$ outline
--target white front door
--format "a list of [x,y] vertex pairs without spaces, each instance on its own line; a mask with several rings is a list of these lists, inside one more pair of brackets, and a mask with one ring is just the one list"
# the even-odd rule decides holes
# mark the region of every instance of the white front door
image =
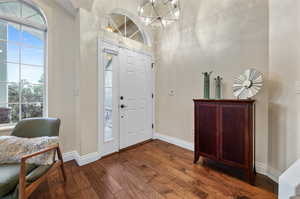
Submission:
[[120,111],[120,149],[125,148],[138,143],[148,140],[152,138],[152,124],[153,118],[152,114],[153,110],[152,87],[152,70],[151,65],[152,61],[150,56],[127,49],[121,48],[119,52],[120,66],[119,68],[120,72],[120,96],[119,101]]

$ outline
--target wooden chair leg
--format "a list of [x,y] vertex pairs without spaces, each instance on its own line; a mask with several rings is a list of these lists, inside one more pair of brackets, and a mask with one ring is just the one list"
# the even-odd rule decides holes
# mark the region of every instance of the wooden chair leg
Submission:
[[65,172],[64,165],[64,164],[61,152],[60,148],[59,147],[57,148],[58,158],[61,162],[61,163],[60,167],[62,172],[63,178],[66,183],[67,179]]
[[26,199],[26,165],[25,161],[22,160],[21,163],[19,178],[19,195],[18,199]]

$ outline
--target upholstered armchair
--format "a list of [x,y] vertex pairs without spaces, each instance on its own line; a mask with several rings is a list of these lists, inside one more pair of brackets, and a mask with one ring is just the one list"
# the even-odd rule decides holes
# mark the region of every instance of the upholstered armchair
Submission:
[[[20,164],[8,164],[0,165],[0,199],[27,199],[32,193],[47,177],[47,175],[55,169],[60,168],[65,182],[66,176],[64,170],[63,161],[60,149],[58,145],[56,145],[33,154],[27,155],[22,157]],[[13,136],[28,138],[32,138],[46,136],[52,137],[53,136],[59,136],[60,120],[51,118],[38,118],[34,119],[27,119],[23,120],[17,124],[12,133]],[[27,164],[26,161],[31,158],[50,151],[55,151],[58,156],[58,160],[54,159],[52,165],[43,166],[37,165]]]

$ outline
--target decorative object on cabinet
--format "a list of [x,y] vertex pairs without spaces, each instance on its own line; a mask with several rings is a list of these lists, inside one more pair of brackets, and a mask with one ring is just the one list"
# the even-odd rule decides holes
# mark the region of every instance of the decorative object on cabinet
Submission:
[[235,78],[233,86],[233,95],[239,99],[248,99],[254,96],[259,92],[263,85],[263,77],[262,73],[254,69],[247,69],[244,73]]
[[209,99],[210,97],[210,77],[213,72],[212,71],[210,72],[206,72],[202,73],[204,76],[204,97],[205,99]]
[[222,82],[223,78],[219,76],[218,75],[215,79],[215,98],[217,99],[221,99],[221,92]]
[[197,163],[200,157],[201,156],[229,166],[239,168],[244,170],[248,181],[250,184],[254,184],[255,163],[254,165],[255,150],[255,100],[217,100],[197,99],[194,100],[195,112],[195,142],[194,163]]

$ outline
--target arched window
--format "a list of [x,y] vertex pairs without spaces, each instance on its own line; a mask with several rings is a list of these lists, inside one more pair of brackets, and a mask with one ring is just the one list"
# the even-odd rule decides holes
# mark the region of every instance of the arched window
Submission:
[[45,73],[45,57],[46,37],[47,27],[45,18],[39,9],[26,2],[28,1],[14,0],[0,1],[0,126],[15,123],[25,118],[42,117],[45,115],[46,100]]
[[142,32],[134,21],[127,16],[122,14],[117,14],[113,13],[108,16],[108,22],[106,28],[107,31],[117,33],[122,36],[139,42],[146,44],[143,33]]

